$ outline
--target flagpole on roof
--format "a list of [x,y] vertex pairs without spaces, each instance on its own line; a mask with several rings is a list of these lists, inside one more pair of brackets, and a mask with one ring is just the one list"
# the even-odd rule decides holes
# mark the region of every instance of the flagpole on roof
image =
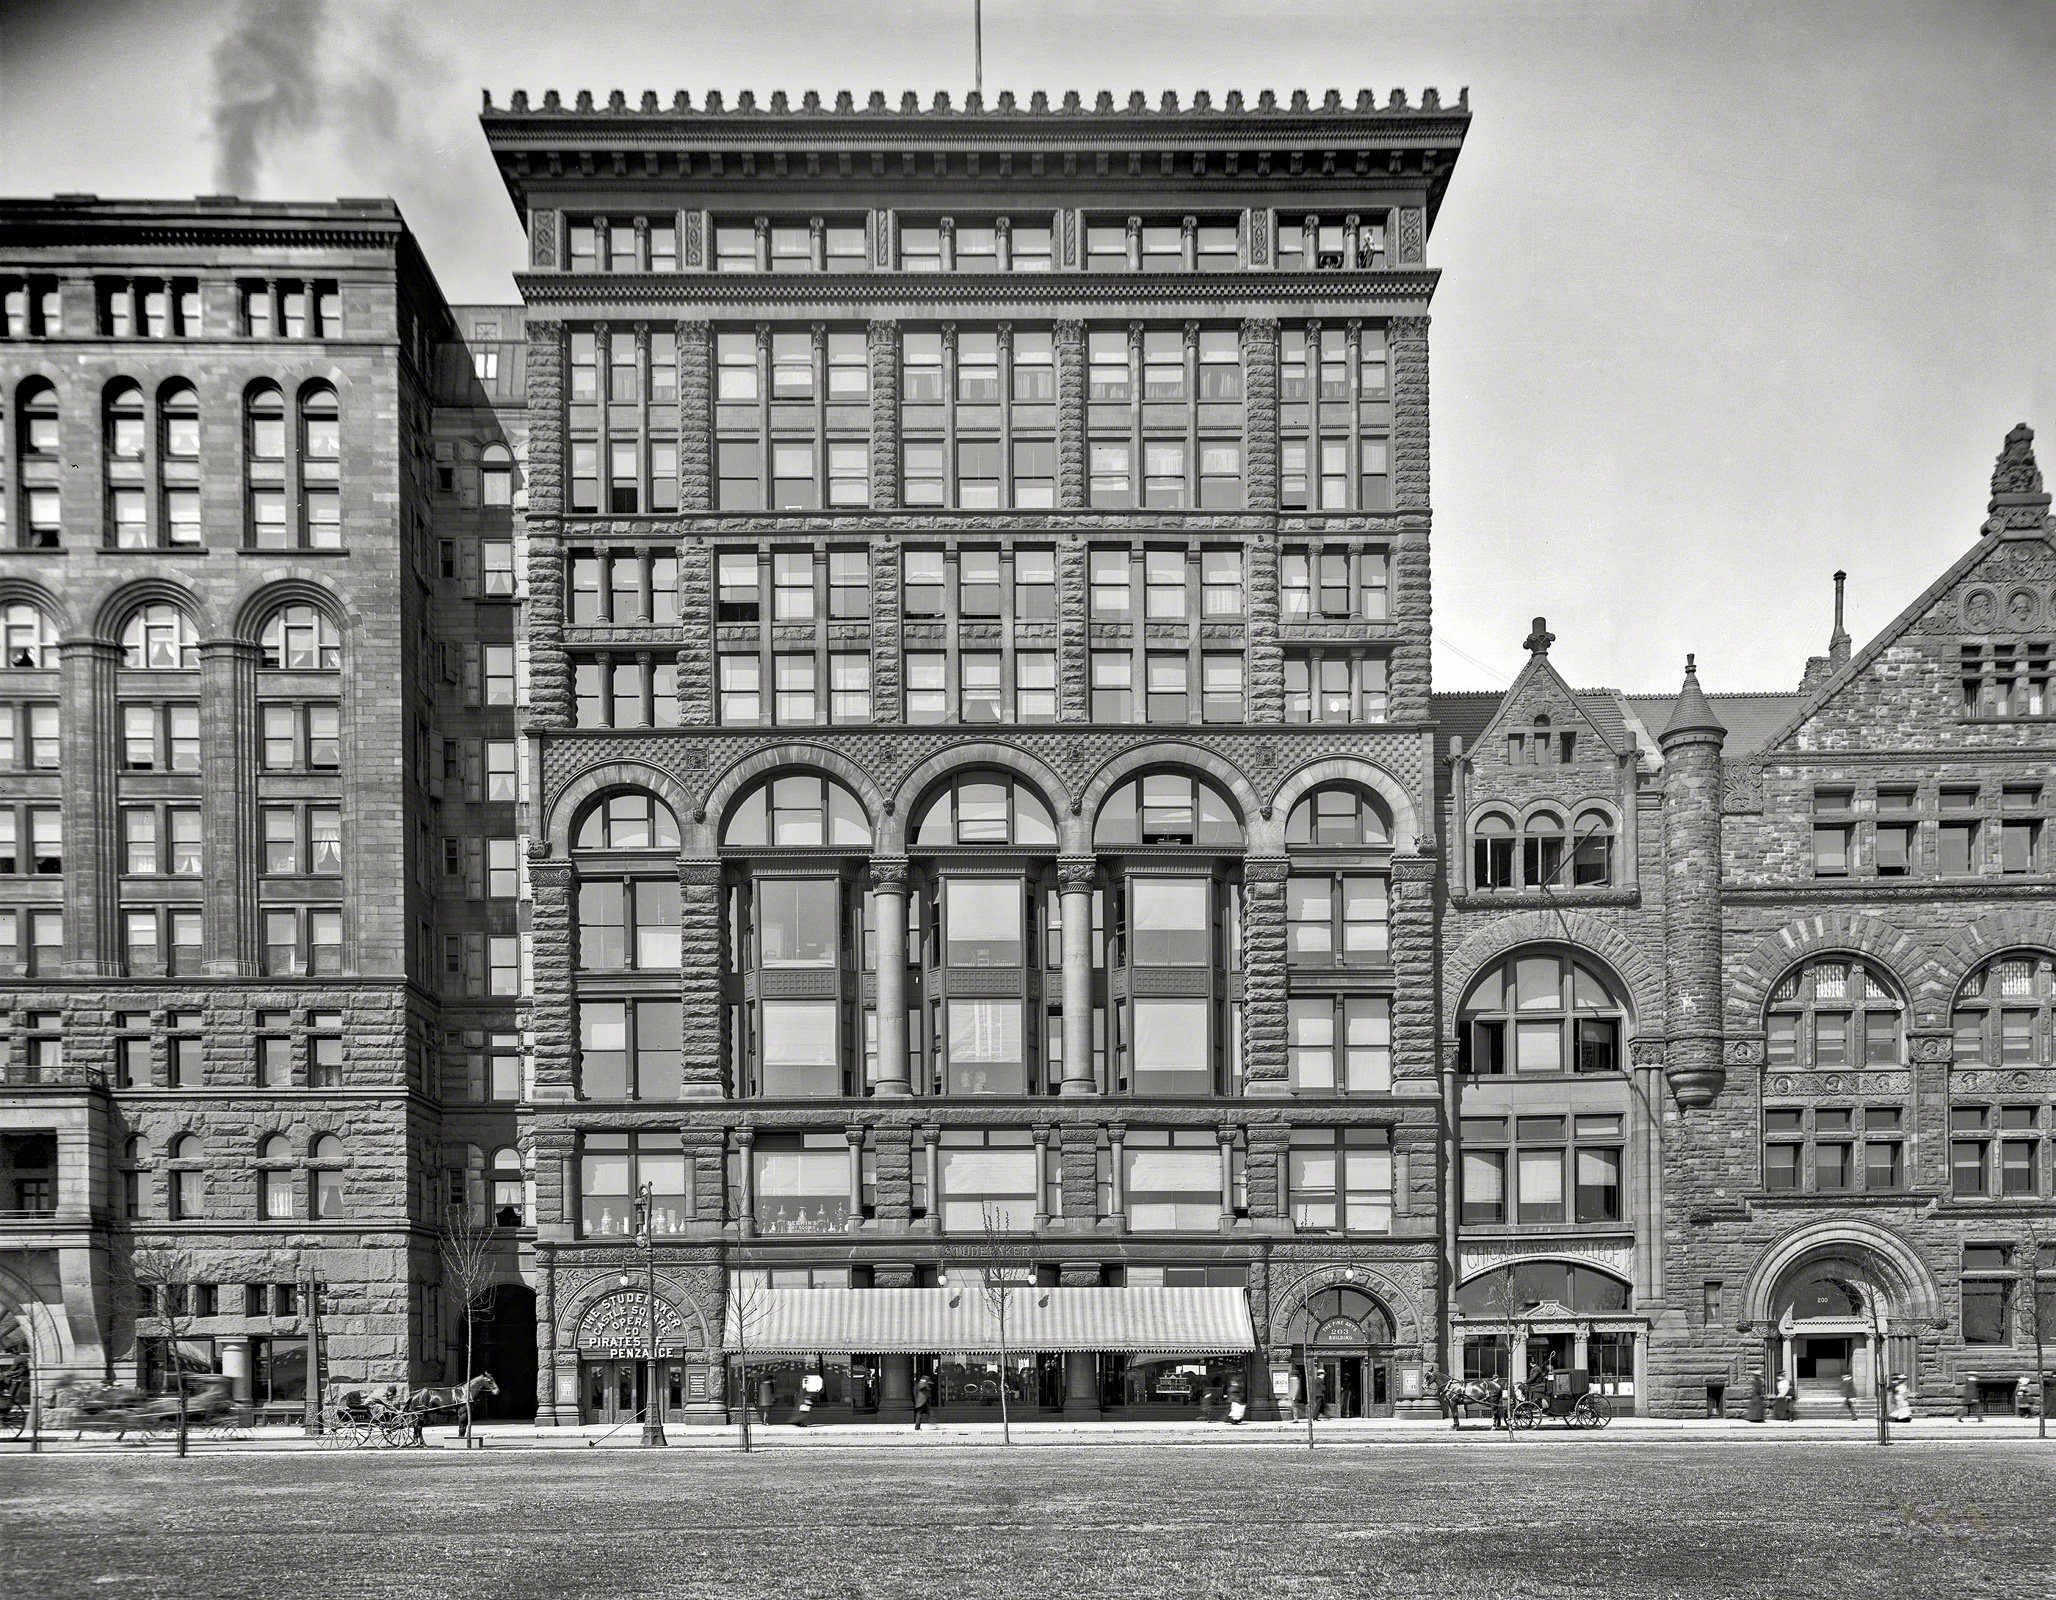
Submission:
[[974,12],[974,88],[982,99],[982,0],[973,0]]

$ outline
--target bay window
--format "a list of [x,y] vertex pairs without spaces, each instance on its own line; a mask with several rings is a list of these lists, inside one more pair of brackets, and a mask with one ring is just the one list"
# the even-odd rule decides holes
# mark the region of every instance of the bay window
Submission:
[[1123,1151],[1123,1203],[1128,1228],[1133,1232],[1217,1231],[1222,1219],[1221,1151],[1213,1130],[1129,1130],[1126,1136]]
[[1213,1093],[1211,1003],[1205,999],[1138,997],[1130,1002],[1132,1037],[1128,1088],[1137,1096],[1192,1096]]
[[761,1234],[797,1234],[840,1231],[851,1221],[851,1150],[845,1134],[837,1133],[759,1133],[751,1150],[755,1226]]
[[941,1220],[945,1233],[981,1234],[989,1219],[1003,1231],[1024,1232],[1032,1228],[1037,1196],[1039,1155],[1028,1129],[943,1129],[936,1158]]
[[955,967],[1019,968],[1024,960],[1024,883],[1018,878],[969,878],[949,874],[943,881],[945,964]]
[[767,1097],[837,1097],[844,1088],[838,1041],[838,1004],[832,1000],[764,1000],[760,1006],[760,1092]]
[[681,1231],[691,1219],[688,1165],[681,1135],[675,1132],[612,1133],[592,1132],[582,1137],[579,1166],[579,1223],[582,1236],[631,1235],[635,1229],[637,1197],[644,1184],[651,1188],[651,1232],[661,1234]]
[[1023,1094],[1029,1092],[1023,1035],[1024,1005],[1019,999],[952,999],[947,1002],[947,1053],[946,1092],[954,1095]]

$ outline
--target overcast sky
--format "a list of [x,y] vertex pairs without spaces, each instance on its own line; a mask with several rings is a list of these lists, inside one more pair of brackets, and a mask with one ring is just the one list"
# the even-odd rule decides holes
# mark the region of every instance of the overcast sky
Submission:
[[[1975,539],[1999,442],[2016,420],[2041,425],[2056,469],[2056,5],[2044,0],[1782,0],[1764,4],[1605,0],[985,0],[986,92],[1277,89],[1470,87],[1474,123],[1429,248],[1444,277],[1433,308],[1437,687],[1499,688],[1517,671],[1530,615],[1549,616],[1559,666],[1578,683],[1669,689],[1691,649],[1713,689],[1789,689],[1829,635],[1832,570],[1850,570],[1850,628],[1861,644]],[[232,59],[232,93],[250,99],[263,56],[273,56],[273,131],[242,148],[217,136],[217,56],[249,4],[226,0],[0,0],[0,192],[184,196],[235,186],[261,198],[397,197],[453,301],[508,298],[521,235],[476,126],[480,89],[692,90],[965,91],[971,86],[971,0],[671,0],[667,3],[269,0],[257,49]]]

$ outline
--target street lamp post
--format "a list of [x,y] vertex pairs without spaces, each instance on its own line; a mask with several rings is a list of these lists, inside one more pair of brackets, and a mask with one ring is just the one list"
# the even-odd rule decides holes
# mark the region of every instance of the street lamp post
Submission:
[[639,1189],[636,1202],[636,1243],[645,1255],[648,1367],[643,1412],[641,1445],[662,1447],[667,1444],[661,1413],[661,1397],[657,1331],[657,1309],[654,1244],[652,1226],[654,1213],[652,1185],[645,1183]]

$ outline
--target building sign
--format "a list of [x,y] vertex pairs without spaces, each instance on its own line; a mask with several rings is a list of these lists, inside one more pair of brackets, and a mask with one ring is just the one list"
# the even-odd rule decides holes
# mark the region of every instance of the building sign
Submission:
[[1631,1242],[1566,1239],[1525,1239],[1502,1244],[1471,1242],[1460,1246],[1458,1258],[1458,1278],[1463,1282],[1490,1268],[1529,1260],[1566,1259],[1594,1266],[1632,1282],[1633,1247]]
[[[580,1352],[597,1356],[631,1357],[648,1355],[650,1340],[649,1300],[643,1292],[632,1290],[606,1295],[589,1306],[580,1320],[575,1343]],[[684,1321],[677,1309],[660,1297],[656,1302],[657,1349],[660,1355],[683,1354],[690,1344]]]

